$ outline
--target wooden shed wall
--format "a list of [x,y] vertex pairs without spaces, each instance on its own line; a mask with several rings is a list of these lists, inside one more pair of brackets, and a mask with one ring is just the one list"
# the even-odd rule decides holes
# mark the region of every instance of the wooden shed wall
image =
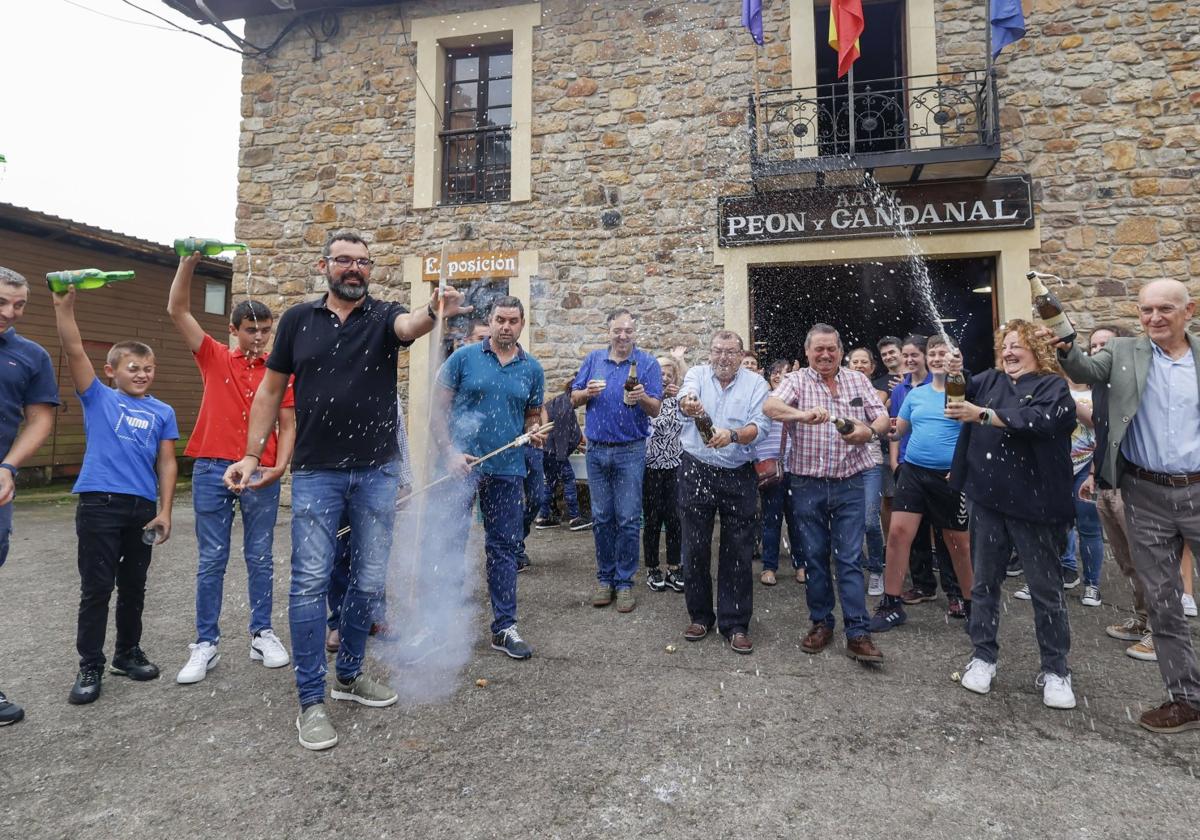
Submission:
[[[61,402],[51,437],[26,467],[52,467],[52,477],[76,475],[81,467],[84,445],[81,405],[74,392],[56,330],[51,296],[43,275],[52,270],[94,267],[104,270],[136,270],[137,279],[77,294],[76,314],[85,345],[103,381],[103,360],[112,344],[129,338],[147,343],[155,350],[157,371],[151,394],[174,407],[181,435],[176,451],[181,454],[197,418],[203,386],[194,359],[166,313],[168,291],[175,269],[149,259],[132,255],[117,255],[108,250],[98,251],[17,231],[0,229],[0,264],[23,274],[30,282],[29,303],[16,331],[46,348],[55,367]],[[197,273],[192,286],[192,310],[203,328],[221,343],[228,341],[229,279]],[[219,279],[226,285],[226,313],[218,315],[203,312],[206,282]]]

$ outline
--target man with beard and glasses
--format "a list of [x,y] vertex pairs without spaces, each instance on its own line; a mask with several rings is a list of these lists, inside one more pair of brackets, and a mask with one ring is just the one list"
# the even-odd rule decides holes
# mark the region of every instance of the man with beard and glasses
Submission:
[[[446,471],[461,477],[441,486],[430,508],[454,522],[456,508],[466,522],[477,494],[483,516],[488,590],[492,608],[491,647],[517,660],[530,659],[533,650],[520,636],[516,627],[517,575],[525,521],[525,481],[530,464],[521,447],[512,447],[476,465],[476,459],[503,447],[525,433],[530,433],[530,444],[540,451],[545,435],[533,434],[543,417],[544,377],[542,366],[517,343],[525,324],[523,303],[511,295],[495,301],[489,320],[490,338],[458,349],[437,373],[436,406],[431,430]],[[462,557],[469,529],[427,527],[423,556],[434,558]]]
[[[266,372],[252,405],[245,457],[227,469],[224,480],[231,489],[244,490],[256,470],[281,405],[289,375],[293,377],[297,431],[292,470],[292,572],[289,619],[301,713],[296,720],[301,745],[310,750],[330,749],[339,739],[325,710],[325,605],[336,548],[336,535],[343,512],[348,510],[352,530],[350,581],[342,611],[333,698],[379,708],[396,702],[396,691],[362,672],[367,635],[384,591],[399,479],[396,376],[399,350],[432,330],[438,316],[438,292],[426,307],[410,314],[401,304],[374,299],[368,292],[372,262],[366,242],[354,231],[338,231],[329,236],[316,267],[327,280],[329,293],[289,308],[280,318]],[[457,290],[446,288],[443,303],[446,318],[470,311]]]

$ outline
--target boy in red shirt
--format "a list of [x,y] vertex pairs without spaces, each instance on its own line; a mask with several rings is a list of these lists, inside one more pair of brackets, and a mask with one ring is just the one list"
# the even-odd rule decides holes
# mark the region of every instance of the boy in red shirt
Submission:
[[295,436],[295,412],[290,386],[279,411],[277,428],[263,448],[259,476],[239,495],[227,489],[222,480],[227,466],[241,458],[245,445],[250,407],[265,372],[266,349],[274,319],[269,309],[259,301],[245,300],[233,307],[229,329],[237,344],[233,349],[207,335],[190,311],[191,282],[200,254],[182,257],[169,293],[168,313],[196,358],[204,384],[201,409],[184,454],[196,459],[193,470],[193,499],[199,555],[196,597],[197,641],[189,646],[191,654],[175,680],[181,684],[200,682],[217,662],[224,573],[228,562],[235,501],[241,508],[250,605],[250,657],[273,669],[289,664],[289,654],[272,629],[273,562],[272,546],[280,493],[278,481],[290,462]]

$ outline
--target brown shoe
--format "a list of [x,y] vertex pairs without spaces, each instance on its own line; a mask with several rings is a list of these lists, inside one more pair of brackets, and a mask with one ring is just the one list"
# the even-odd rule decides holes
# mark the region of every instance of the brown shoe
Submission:
[[864,635],[847,640],[846,655],[859,662],[872,663],[878,663],[883,661],[883,654],[872,641],[870,635]]
[[763,586],[775,586],[777,582],[776,574],[774,570],[766,569],[768,570],[763,570],[760,576],[760,581]]
[[706,637],[709,631],[708,627],[700,623],[692,622],[685,630],[683,634],[685,639],[693,642],[698,641]]
[[743,632],[736,632],[729,638],[730,646],[735,653],[744,654],[749,654],[753,652],[753,644],[749,636]]
[[1142,714],[1139,719],[1139,725],[1152,732],[1167,734],[1177,733],[1192,729],[1200,729],[1200,711],[1183,701],[1172,700]]
[[325,648],[328,653],[338,653],[340,646],[340,638],[338,628],[333,628],[328,630],[325,642]]
[[804,568],[796,569],[795,575],[795,579],[798,584],[805,585],[806,583],[806,571]]
[[814,654],[819,653],[829,645],[833,636],[833,630],[823,623],[819,623],[813,625],[809,632],[804,638],[801,643],[801,648],[805,653]]

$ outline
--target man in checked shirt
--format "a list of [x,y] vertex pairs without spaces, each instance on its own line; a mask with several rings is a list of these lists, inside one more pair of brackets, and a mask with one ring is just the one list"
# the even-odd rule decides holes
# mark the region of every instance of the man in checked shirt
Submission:
[[[813,626],[800,645],[806,653],[816,654],[828,646],[833,636],[835,602],[829,560],[831,553],[837,566],[837,586],[842,608],[847,655],[860,662],[880,662],[884,658],[869,636],[864,578],[859,564],[865,532],[864,473],[874,467],[870,449],[889,429],[888,413],[865,374],[842,367],[843,348],[839,333],[830,325],[818,323],[809,330],[804,343],[808,366],[786,375],[765,403],[764,411],[772,420],[789,422],[791,441],[785,460],[790,501],[801,538],[801,551],[807,567],[807,601]],[[854,426],[843,435],[830,420],[848,419]]]

